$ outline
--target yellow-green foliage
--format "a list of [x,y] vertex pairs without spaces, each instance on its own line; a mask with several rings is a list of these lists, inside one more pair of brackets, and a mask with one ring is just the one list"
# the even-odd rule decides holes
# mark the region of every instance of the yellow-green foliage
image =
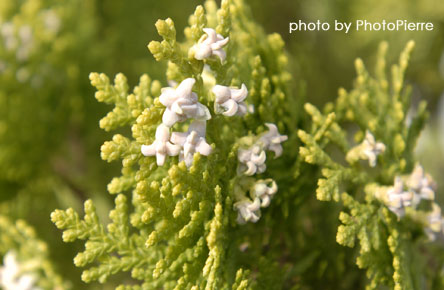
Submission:
[[[300,130],[298,134],[305,145],[299,149],[301,156],[306,162],[319,165],[322,169],[322,178],[318,180],[317,199],[325,201],[333,200],[342,204],[343,210],[339,216],[341,224],[338,229],[336,239],[339,244],[353,248],[359,240],[359,253],[356,262],[359,267],[367,270],[367,275],[370,280],[367,289],[376,289],[383,284],[395,289],[415,289],[439,287],[439,280],[429,280],[425,282],[424,277],[435,276],[426,268],[420,268],[429,257],[420,255],[420,248],[425,242],[424,235],[420,228],[424,225],[420,218],[421,214],[413,210],[404,217],[399,218],[386,206],[387,199],[381,198],[388,191],[383,186],[392,186],[394,178],[411,172],[415,163],[413,152],[417,139],[427,117],[424,101],[420,103],[412,117],[408,115],[410,108],[410,88],[404,84],[404,76],[413,42],[409,42],[399,58],[399,63],[391,66],[391,80],[387,81],[385,56],[387,44],[381,43],[374,77],[369,73],[360,59],[355,62],[357,76],[352,90],[339,89],[339,96],[334,104],[327,104],[323,114],[311,105],[306,105],[306,110],[311,116],[313,121],[312,128],[308,132]],[[346,124],[353,124],[354,142],[361,143],[367,130],[377,141],[385,144],[385,150],[377,155],[377,162],[373,168],[366,162],[366,154],[362,154],[364,144],[352,147],[347,137]],[[336,146],[342,153],[332,151]]]
[[[90,74],[91,84],[97,88],[96,100],[115,105],[115,109],[100,121],[100,127],[108,131],[120,128],[131,128],[131,134],[115,134],[111,141],[105,142],[101,148],[101,158],[109,162],[122,159],[122,175],[113,179],[108,186],[108,192],[118,195],[115,200],[116,208],[109,214],[112,221],[106,228],[98,219],[93,202],[89,200],[85,203],[85,215],[83,219],[73,210],[57,210],[50,216],[57,227],[64,230],[63,239],[67,242],[82,239],[86,240],[85,250],[77,255],[73,262],[79,267],[93,266],[83,271],[82,279],[86,282],[97,281],[102,283],[118,272],[130,272],[133,279],[140,281],[137,285],[123,281],[118,289],[245,289],[252,287],[250,271],[237,262],[240,242],[235,236],[239,227],[236,221],[237,212],[232,208],[235,199],[233,187],[239,177],[236,171],[238,165],[237,152],[245,137],[250,140],[267,129],[263,123],[270,122],[275,123],[281,133],[291,132],[297,124],[298,111],[288,93],[287,81],[291,78],[286,70],[287,58],[282,51],[284,44],[278,34],[266,35],[252,21],[245,4],[239,0],[224,0],[218,10],[215,1],[207,1],[204,7],[198,6],[190,20],[190,26],[185,29],[186,42],[180,44],[176,39],[176,29],[171,19],[159,20],[155,25],[163,41],[151,41],[148,47],[157,61],[168,61],[167,80],[178,82],[191,77],[196,80],[193,90],[199,97],[199,102],[208,107],[213,118],[207,122],[206,140],[214,150],[208,157],[195,153],[192,166],[188,168],[175,157],[168,157],[163,167],[156,165],[156,157],[146,157],[141,154],[141,146],[154,143],[156,129],[161,123],[165,107],[159,102],[160,88],[168,86],[145,75],[140,78],[139,85],[130,94],[126,78],[119,73],[112,84],[106,75],[94,73]],[[250,91],[245,103],[255,106],[255,112],[242,117],[227,117],[215,114],[213,108],[214,96],[210,90],[215,83],[222,85],[239,87],[244,82]],[[217,57],[201,61],[188,54],[189,48],[202,36],[204,27],[215,28],[217,32],[231,39],[226,47],[227,59],[222,63]],[[283,151],[287,162],[292,163],[295,156],[295,150]],[[187,122],[174,125],[175,130],[184,132],[188,126]],[[262,175],[274,177],[275,171],[271,170]],[[204,63],[210,67],[204,69]]]
[[0,252],[2,256],[13,251],[18,258],[21,271],[33,273],[33,275],[37,275],[36,280],[37,282],[34,286],[40,287],[42,289],[71,289],[70,284],[62,280],[56,271],[49,257],[47,244],[36,237],[35,230],[22,220],[17,220],[16,222],[12,222],[7,216],[0,215]]
[[[0,123],[0,182],[1,194],[4,198],[8,198],[28,182],[45,173],[51,165],[48,159],[54,154],[64,137],[73,113],[82,101],[78,95],[80,89],[81,69],[78,62],[83,58],[82,54],[91,38],[93,30],[91,15],[93,11],[86,1],[78,0],[61,1],[43,0],[28,0],[24,1],[3,1],[0,7]],[[83,6],[85,11],[78,9]]]

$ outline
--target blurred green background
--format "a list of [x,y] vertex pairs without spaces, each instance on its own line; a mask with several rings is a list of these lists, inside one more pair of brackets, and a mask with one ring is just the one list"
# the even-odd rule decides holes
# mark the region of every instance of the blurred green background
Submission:
[[[165,84],[164,63],[157,63],[146,48],[149,41],[159,39],[154,26],[157,19],[172,18],[175,22],[179,40],[183,38],[183,31],[189,16],[202,1],[141,0],[1,0],[0,8],[0,212],[15,218],[24,218],[37,228],[38,235],[52,246],[54,258],[63,269],[64,277],[77,277],[74,285],[80,285],[80,271],[72,265],[73,249],[61,242],[60,235],[48,218],[52,209],[72,207],[78,210],[87,197],[95,200],[102,218],[106,220],[113,199],[106,191],[106,184],[117,174],[118,164],[107,164],[100,159],[100,145],[112,136],[98,128],[98,122],[110,108],[96,102],[93,89],[89,83],[88,74],[93,71],[105,73],[111,77],[120,72],[126,75],[132,87],[136,84],[140,75],[146,73]],[[278,32],[284,38],[290,59],[290,69],[297,84],[304,83],[306,100],[319,106],[335,99],[339,87],[351,88],[354,75],[354,59],[360,56],[371,70],[378,44],[385,39],[390,45],[388,64],[393,62],[409,39],[416,40],[416,46],[407,75],[407,82],[412,86],[413,108],[422,98],[428,101],[432,117],[421,139],[418,149],[419,159],[439,184],[438,200],[444,205],[444,100],[441,96],[444,91],[444,0],[355,0],[291,0],[249,0],[255,20],[269,33]],[[341,32],[300,32],[288,33],[289,23],[300,19],[307,22],[318,20],[332,22],[336,19],[344,22],[359,19],[373,21],[405,19],[414,22],[433,22],[435,29],[429,32],[371,32],[353,31],[348,34]]]

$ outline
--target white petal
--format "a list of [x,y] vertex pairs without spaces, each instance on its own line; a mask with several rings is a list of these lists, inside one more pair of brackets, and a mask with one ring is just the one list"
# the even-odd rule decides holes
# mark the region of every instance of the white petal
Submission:
[[162,120],[163,124],[169,127],[172,127],[174,124],[183,120],[183,117],[180,116],[172,111],[168,108],[164,111],[162,118]]
[[252,154],[251,159],[252,163],[253,161],[254,163],[260,165],[258,164],[262,164],[264,163],[266,159],[266,155],[264,151],[262,149],[258,155],[254,154]]
[[256,164],[250,161],[249,161],[246,163],[247,169],[244,173],[245,175],[250,176],[255,174],[257,169]]
[[184,160],[187,167],[193,166],[192,165],[194,160],[193,156],[194,158],[194,154],[191,154],[187,155],[184,159]]
[[180,153],[181,147],[177,145],[174,145],[169,142],[167,142],[166,145],[167,150],[166,151],[169,156],[176,156]]
[[373,154],[367,154],[368,159],[370,167],[375,167],[376,165],[376,155],[372,153]]
[[154,143],[150,145],[142,145],[141,147],[141,151],[144,156],[154,156],[156,154],[155,145]]
[[193,116],[197,119],[206,120],[210,120],[211,118],[211,114],[208,108],[204,105],[200,103],[197,103],[197,112],[195,116]]
[[284,135],[279,135],[270,139],[271,143],[275,144],[279,144],[287,140],[288,140],[288,136]]
[[398,195],[392,195],[390,196],[389,197],[389,201],[388,205],[392,207],[399,208],[403,207],[402,206],[402,200],[400,196]]
[[373,134],[369,133],[371,132],[367,130],[366,132],[365,139],[368,143],[372,145],[376,143],[374,142],[376,142],[374,137]]
[[155,149],[156,153],[166,154],[167,149],[166,146],[166,142],[157,141],[156,139],[155,143],[152,143],[155,145]]
[[254,192],[256,196],[260,197],[266,194],[267,190],[267,186],[263,182],[259,182],[255,184],[254,188]]
[[198,114],[198,103],[193,103],[195,104],[190,104],[182,105],[181,107],[183,111],[183,115],[187,117],[185,118],[196,118]]
[[262,198],[261,207],[268,207],[270,203],[270,199],[271,200],[269,196],[267,195],[266,195]]
[[383,153],[385,151],[386,147],[383,143],[378,142],[377,144],[376,142],[375,150],[376,150],[378,154]]
[[253,202],[254,203],[249,204],[247,208],[249,208],[247,209],[253,212],[256,211],[260,209],[260,205],[261,203],[259,198],[255,198]]
[[36,280],[34,276],[28,275],[22,275],[19,280],[18,283],[18,289],[23,290],[27,290],[27,289],[31,290],[32,287]]
[[184,80],[183,80],[176,89],[176,94],[180,97],[185,97],[185,96],[190,94],[193,86],[194,86],[195,82],[195,79],[193,78],[188,78]]
[[207,35],[206,41],[207,40],[211,43],[213,43],[217,41],[217,34],[215,30],[211,28],[203,28],[203,30]]
[[186,142],[183,147],[184,148],[183,152],[184,150],[184,156],[187,157],[189,155],[193,155],[195,151],[195,149],[194,145],[187,142]]
[[233,100],[231,99],[222,104],[223,107],[227,109],[223,114],[223,115],[227,116],[231,116],[235,115],[238,109],[238,104]]
[[166,156],[165,154],[160,153],[156,153],[156,157],[157,165],[159,166],[163,166],[165,162]]
[[194,58],[198,60],[203,60],[208,58],[212,55],[212,51],[210,46],[209,45],[202,44],[194,46],[195,53],[194,54]]
[[253,212],[250,218],[250,221],[254,223],[256,223],[260,218],[259,216],[254,213]]
[[412,201],[414,198],[414,193],[410,191],[405,191],[400,195],[402,200],[403,206],[410,206],[412,205]]
[[184,113],[178,101],[177,101],[173,103],[171,107],[171,111],[172,111],[177,114],[182,115]]
[[[178,82],[173,80],[169,80],[167,81],[168,85],[172,88],[175,88],[178,84]],[[167,88],[163,88],[162,91],[165,89]]]
[[279,133],[276,125],[272,123],[265,123],[265,124],[269,130],[267,133],[267,136],[274,136],[279,135]]
[[248,91],[246,86],[244,85],[246,84],[242,84],[241,88],[239,89],[231,89],[231,98],[237,102],[241,102],[244,101],[248,94]]
[[403,189],[404,185],[402,180],[401,177],[397,176],[395,178],[393,190],[394,190],[394,192],[398,193],[398,194],[403,192]]
[[238,157],[239,161],[243,162],[241,163],[245,163],[249,161],[250,161],[251,155],[251,150],[244,150],[240,149],[239,151],[238,149]]
[[192,132],[193,131],[197,132],[198,136],[203,137],[206,135],[206,122],[202,120],[196,120],[192,122],[189,127],[188,132]]
[[273,195],[277,192],[278,188],[276,183],[273,179],[271,187],[268,188],[268,193],[269,195]]
[[186,143],[192,144],[194,146],[197,144],[198,140],[200,137],[199,137],[197,132],[196,131],[192,131],[188,133],[187,139]]
[[434,200],[435,196],[435,194],[433,190],[431,188],[427,187],[423,187],[421,190],[420,194],[421,198],[429,200]]
[[198,142],[195,149],[196,149],[196,151],[205,156],[206,156],[210,155],[212,151],[212,147],[204,140],[206,139],[201,138]]
[[176,99],[177,99],[175,90],[172,88],[162,88],[162,93],[159,97],[159,101],[165,106],[167,107],[171,106]]
[[217,37],[217,41],[215,43],[211,44],[211,48],[214,50],[222,49],[229,41],[229,37],[225,38],[222,36],[218,34]]
[[170,136],[170,132],[168,127],[163,124],[161,124],[157,127],[156,131],[156,135],[155,133],[156,140],[158,140],[162,142],[165,142],[169,140]]
[[212,91],[216,97],[216,102],[220,104],[224,103],[225,102],[230,99],[231,95],[231,92],[229,88],[225,86],[219,85],[215,85],[212,89]]
[[213,50],[212,54],[218,56],[216,57],[220,57],[219,58],[222,63],[225,59],[226,57],[226,52],[224,50],[220,49],[216,50]]
[[281,156],[283,151],[283,149],[281,145],[279,144],[273,144],[269,145],[269,150],[274,152],[275,154],[275,158],[277,158]]
[[171,136],[171,142],[178,145],[182,146],[185,142],[188,135],[187,133],[179,132],[173,132]]

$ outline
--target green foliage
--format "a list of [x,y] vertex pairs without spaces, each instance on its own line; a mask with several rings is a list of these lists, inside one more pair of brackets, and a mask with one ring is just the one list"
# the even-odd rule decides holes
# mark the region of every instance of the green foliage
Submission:
[[[409,211],[405,217],[399,218],[393,213],[400,214],[390,207],[389,191],[383,186],[393,184],[394,176],[400,176],[412,171],[415,161],[413,152],[417,139],[427,117],[424,101],[419,104],[413,117],[409,117],[410,103],[410,89],[404,85],[404,75],[413,43],[409,42],[399,58],[399,63],[391,67],[392,77],[390,83],[386,80],[385,63],[386,43],[381,43],[374,78],[370,75],[359,58],[355,63],[358,76],[350,93],[340,88],[337,102],[326,106],[324,115],[311,105],[306,105],[306,111],[311,115],[313,122],[310,133],[300,130],[298,134],[304,144],[300,149],[300,153],[307,163],[321,165],[323,177],[318,181],[317,198],[324,201],[333,200],[342,204],[344,208],[339,217],[342,224],[338,229],[336,240],[341,245],[352,247],[359,241],[359,254],[355,263],[361,268],[366,269],[369,280],[368,289],[377,289],[381,284],[398,289],[419,289],[423,287],[423,277],[428,275],[428,271],[419,267],[427,258],[418,256],[419,248],[424,242],[420,227],[425,224],[420,219],[420,209]],[[366,131],[371,132],[376,140],[385,146],[380,152],[375,154],[377,160],[376,164],[371,164],[368,151],[368,134],[364,142],[352,148],[349,144],[344,124],[354,124],[354,140],[361,142]],[[342,156],[336,151],[331,150],[336,147],[342,152]],[[369,165],[359,160],[369,159]]]
[[[164,1],[74,0],[0,0],[0,212],[0,254],[3,258],[0,279],[11,254],[25,270],[20,275],[33,275],[41,289],[235,289],[443,289],[443,225],[435,184],[419,165],[414,146],[428,118],[425,102],[416,103],[417,91],[433,99],[439,90],[436,70],[443,43],[439,27],[443,25],[442,5],[429,0],[420,4],[361,0],[350,3],[299,1],[252,2],[252,12],[242,0],[207,1],[194,9],[182,34],[180,30],[193,3]],[[349,57],[357,52],[365,57],[387,33],[351,33],[343,36],[330,33],[285,34],[267,34],[252,18],[263,17],[267,31],[285,31],[289,19],[357,19],[382,16],[388,10],[392,17],[402,19],[424,14],[437,27],[433,32],[413,34],[397,32],[398,39],[391,44],[395,53],[405,40],[413,38],[418,46],[407,76],[405,72],[414,43],[410,42],[388,74],[385,63],[392,59],[384,42],[380,46],[374,73],[370,73],[359,58],[355,63],[357,75],[351,90],[340,89],[338,98],[321,109],[304,101],[305,93],[313,103],[328,100],[329,91],[349,76]],[[166,104],[173,98],[192,99],[196,93],[196,103],[175,103],[179,108]],[[186,80],[194,82],[188,96],[176,91]],[[69,208],[52,212],[51,220],[63,233],[63,243],[47,217],[54,208]],[[228,90],[231,100],[241,98],[247,88],[247,98],[230,105],[223,101]],[[184,118],[182,112],[194,106],[204,111]],[[180,120],[167,126],[164,119],[168,111]],[[187,145],[174,143],[174,133],[177,140],[186,135]],[[431,157],[435,170],[442,171],[435,155]],[[289,61],[284,46],[297,56]],[[218,34],[213,41],[207,28],[212,28]],[[299,77],[307,80],[307,89],[299,84]],[[148,44],[149,55],[145,48],[147,39],[157,37]],[[301,73],[291,77],[288,68]],[[396,4],[399,10],[384,9]],[[208,41],[215,43],[208,52]],[[167,135],[168,142],[157,142]],[[204,143],[198,151],[196,141]],[[38,237],[24,219],[36,229]]]
[[0,252],[3,257],[8,253],[16,252],[21,262],[20,265],[21,271],[28,272],[38,276],[37,283],[34,285],[44,289],[71,289],[70,284],[62,280],[62,278],[57,274],[48,254],[48,248],[45,242],[38,239],[34,229],[28,225],[22,220],[17,220],[15,223],[5,216],[1,215],[0,218]]
[[[165,106],[159,102],[160,81],[152,81],[147,75],[143,75],[133,93],[129,94],[126,78],[121,74],[117,75],[113,85],[104,74],[90,74],[91,84],[97,88],[96,97],[98,101],[116,105],[114,110],[100,121],[100,127],[108,131],[131,126],[131,135],[115,134],[112,140],[105,142],[101,149],[102,159],[109,161],[122,160],[122,176],[114,178],[108,186],[110,194],[118,194],[115,208],[110,215],[112,223],[107,226],[107,232],[99,221],[92,201],[85,202],[85,216],[82,220],[74,210],[56,211],[50,216],[57,227],[64,230],[64,241],[69,242],[78,239],[86,239],[85,251],[78,254],[75,259],[76,266],[83,267],[93,263],[98,265],[83,271],[82,279],[86,282],[97,280],[102,283],[118,272],[130,272],[133,279],[143,281],[139,286],[123,282],[119,289],[246,289],[250,287],[251,277],[248,270],[242,267],[236,259],[239,243],[234,237],[239,227],[235,221],[237,214],[233,207],[236,197],[233,185],[239,182],[237,152],[240,147],[253,145],[250,140],[257,140],[265,130],[264,122],[274,122],[282,133],[296,126],[298,114],[294,102],[288,95],[289,74],[285,69],[288,60],[282,50],[284,44],[277,34],[267,36],[252,22],[248,11],[242,1],[223,1],[220,9],[216,8],[215,1],[206,1],[205,8],[198,6],[185,33],[187,40],[183,43],[177,42],[175,25],[171,19],[157,21],[156,27],[163,41],[151,41],[148,47],[156,60],[168,60],[167,79],[178,83],[187,78],[193,77],[196,81],[193,91],[199,96],[199,102],[209,108],[213,119],[207,121],[206,139],[214,150],[208,157],[196,153],[189,168],[174,157],[169,157],[163,166],[156,165],[156,158],[143,156],[140,147],[155,142],[156,129],[161,124]],[[210,89],[216,84],[237,87],[243,83],[247,85],[249,92],[246,103],[254,106],[256,111],[243,117],[228,117],[215,114],[213,107],[214,97]],[[192,53],[186,53],[203,34],[202,27],[214,27],[217,32],[230,39],[226,49],[228,57],[222,63],[217,57],[197,61]],[[187,122],[174,125],[173,129],[184,132],[188,126]],[[271,170],[266,172],[265,176],[275,176]],[[294,159],[294,151],[286,156]]]
[[76,59],[91,39],[92,24],[90,12],[73,15],[71,11],[77,11],[77,7],[85,4],[85,1],[71,0],[64,3],[52,1],[28,0],[26,1],[5,1],[10,4],[0,6],[1,31],[0,44],[0,84],[1,88],[0,95],[0,134],[1,138],[0,147],[0,184],[3,198],[10,198],[14,192],[29,181],[50,169],[46,161],[53,153],[46,148],[57,148],[66,133],[64,130],[70,122],[70,116],[79,102],[78,98],[69,98],[78,94],[79,82],[82,73]]

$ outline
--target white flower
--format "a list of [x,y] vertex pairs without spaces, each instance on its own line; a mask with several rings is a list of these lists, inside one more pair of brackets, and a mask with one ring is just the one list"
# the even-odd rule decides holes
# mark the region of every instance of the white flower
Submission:
[[16,53],[16,57],[18,61],[24,61],[28,59],[32,49],[33,43],[33,33],[32,28],[28,25],[23,25],[18,31],[18,35],[21,41],[21,45],[18,48]]
[[180,132],[173,132],[171,138],[171,142],[182,147],[183,149],[178,157],[180,161],[184,160],[187,167],[191,166],[193,161],[193,157],[196,152],[198,152],[203,155],[208,156],[212,150],[211,146],[207,143],[205,139],[206,125],[205,121],[195,121],[189,125],[188,132],[184,133]]
[[144,156],[156,156],[157,165],[161,167],[164,163],[167,155],[170,156],[177,156],[180,151],[180,146],[172,144],[170,141],[170,135],[169,128],[163,124],[158,126],[156,131],[155,140],[151,145],[141,145],[141,151]]
[[14,24],[11,22],[6,22],[1,25],[1,27],[0,32],[2,36],[6,38],[8,37],[12,37],[14,36],[15,28]]
[[30,44],[28,43],[32,42],[33,36],[32,28],[28,25],[24,25],[23,27],[22,25],[18,31],[18,34],[23,45],[24,44]]
[[171,127],[177,122],[182,122],[189,118],[203,119],[207,120],[211,118],[208,108],[198,102],[198,98],[196,94],[191,91],[196,79],[188,78],[183,80],[176,89],[170,88],[163,88],[159,99],[162,104],[167,107],[163,115],[162,121],[166,126]]
[[13,23],[11,22],[6,22],[1,25],[1,27],[0,32],[4,39],[4,43],[6,50],[10,51],[15,49],[17,47],[18,43],[18,42],[15,36],[15,27]]
[[238,211],[238,215],[237,222],[240,224],[244,224],[249,221],[253,222],[254,223],[258,221],[260,217],[260,205],[261,203],[259,198],[255,198],[255,199],[256,200],[252,201],[251,200],[246,198],[246,199],[240,201],[235,203],[234,206]]
[[441,233],[443,229],[444,223],[443,219],[441,215],[441,208],[435,203],[434,202],[432,206],[432,210],[427,216],[427,226],[425,229],[425,231],[428,236],[430,240],[434,241],[439,233]]
[[395,213],[398,217],[402,217],[405,213],[405,207],[411,206],[413,202],[414,193],[410,191],[404,191],[404,184],[400,176],[396,177],[394,182],[394,186],[387,191],[387,195],[388,203],[387,205],[390,210]]
[[436,185],[432,179],[429,174],[425,174],[423,167],[420,165],[416,165],[415,169],[409,177],[407,181],[408,187],[416,193],[415,207],[419,203],[421,199],[434,200],[435,194]]
[[249,176],[253,175],[257,173],[262,173],[265,171],[266,167],[265,163],[266,157],[265,151],[258,145],[253,145],[253,147],[249,149],[243,150],[245,149],[239,149],[238,154],[238,159],[241,163],[240,169],[241,173]]
[[216,112],[222,112],[221,106],[225,110],[222,114],[226,116],[233,116],[235,115],[242,116],[246,114],[248,109],[245,103],[243,102],[248,95],[248,91],[244,83],[240,89],[229,88],[228,86],[215,85],[212,90],[216,97],[215,104],[215,108]]
[[2,289],[7,290],[34,290],[38,289],[33,286],[36,281],[35,275],[27,274],[22,274],[23,271],[17,261],[16,256],[13,252],[9,251],[4,257],[4,265],[0,269],[0,285]]
[[205,28],[202,30],[206,33],[199,39],[198,43],[191,48],[191,51],[194,52],[194,58],[199,60],[203,60],[208,58],[214,55],[218,57],[223,62],[226,57],[226,53],[222,48],[228,43],[229,39],[228,37],[226,38],[219,34],[217,34],[215,30],[211,28]]
[[275,158],[279,157],[282,153],[283,149],[281,143],[287,140],[289,138],[285,135],[280,135],[279,133],[276,125],[272,123],[266,123],[264,124],[268,127],[269,131],[263,135],[260,139],[260,141],[264,144],[265,148],[263,149],[273,151],[275,154]]
[[277,191],[277,186],[274,180],[268,179],[266,180],[259,180],[254,186],[253,191],[253,195],[261,200],[261,207],[268,207],[270,203],[271,199]]
[[377,156],[385,151],[386,147],[383,143],[379,142],[376,142],[374,137],[367,129],[365,138],[362,144],[362,152],[365,158],[368,159],[370,167],[375,167],[376,165],[377,160]]
[[44,19],[43,18],[45,28],[49,31],[53,33],[57,33],[59,30],[61,25],[61,21],[59,17],[55,11],[51,10],[46,10],[48,11],[44,11],[43,15]]

